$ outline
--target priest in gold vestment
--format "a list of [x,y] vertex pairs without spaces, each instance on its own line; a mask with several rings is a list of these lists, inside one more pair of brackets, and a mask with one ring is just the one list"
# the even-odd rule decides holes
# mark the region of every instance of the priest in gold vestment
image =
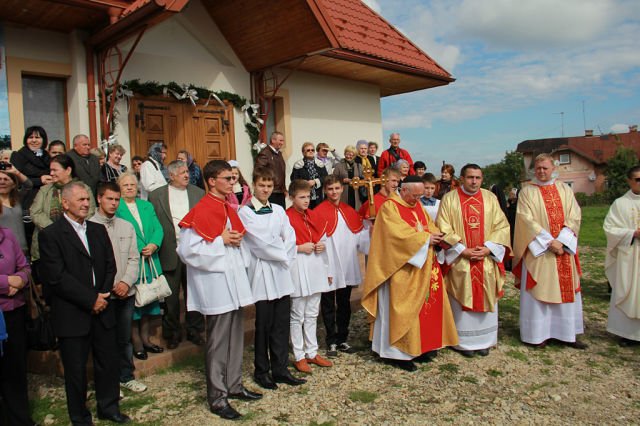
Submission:
[[587,348],[585,344],[577,340],[576,336],[584,332],[580,280],[581,271],[577,253],[578,237],[581,220],[581,210],[570,187],[554,178],[555,165],[553,157],[548,154],[539,154],[534,161],[535,180],[520,191],[517,209],[514,242],[514,273],[520,286],[520,334],[522,342],[543,347],[549,339],[559,340],[579,349]]
[[372,348],[385,361],[399,368],[409,371],[415,371],[416,367],[412,360],[429,361],[438,349],[458,343],[455,325],[437,257],[434,249],[441,241],[442,235],[417,200],[424,194],[424,186],[420,179],[409,175],[402,184],[399,196],[392,193],[379,209],[372,236],[361,304],[370,316]]
[[480,188],[484,177],[481,168],[475,164],[466,164],[461,171],[461,186],[447,193],[442,199],[437,220],[437,226],[444,234],[444,240],[447,245],[444,279],[449,296],[460,343],[454,348],[467,358],[476,355],[487,356],[491,347],[497,345],[498,329],[498,299],[502,297],[505,278],[504,260],[509,258],[511,250],[510,237],[510,227],[494,193]]

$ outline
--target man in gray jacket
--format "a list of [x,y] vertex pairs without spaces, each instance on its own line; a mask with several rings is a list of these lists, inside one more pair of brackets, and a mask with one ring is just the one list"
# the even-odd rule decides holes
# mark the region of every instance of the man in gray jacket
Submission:
[[120,188],[114,181],[98,185],[97,198],[99,207],[95,214],[90,220],[105,226],[112,245],[117,269],[114,281],[110,303],[114,304],[116,315],[116,332],[120,358],[120,387],[136,392],[144,392],[148,387],[134,378],[133,350],[131,340],[132,319],[135,300],[135,284],[138,280],[139,268],[139,256],[135,231],[132,225],[128,222],[114,216],[120,201]]
[[90,152],[91,147],[89,139],[86,135],[81,134],[74,136],[72,143],[72,149],[66,153],[72,160],[75,166],[75,172],[78,178],[91,188],[92,193],[95,198],[98,183],[100,180],[100,166],[98,157],[94,156]]
[[[189,184],[189,171],[186,163],[179,161],[173,161],[167,167],[169,174],[169,184],[156,189],[149,194],[148,200],[153,206],[164,233],[163,241],[159,250],[159,257],[163,272],[173,293],[165,299],[166,308],[164,312],[162,324],[162,333],[169,349],[175,349],[182,339],[182,333],[180,321],[180,288],[183,287],[184,297],[186,303],[186,269],[176,252],[180,230],[178,224],[182,219],[200,200],[205,194],[203,190],[196,186]],[[204,319],[199,312],[186,312],[186,323],[187,339],[198,346],[204,344],[202,333],[204,329]]]

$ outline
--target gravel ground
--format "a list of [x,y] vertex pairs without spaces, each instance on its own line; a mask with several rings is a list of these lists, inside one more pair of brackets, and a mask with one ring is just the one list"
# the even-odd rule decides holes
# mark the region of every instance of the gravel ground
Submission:
[[[528,348],[519,342],[517,325],[518,305],[517,292],[509,282],[505,298],[500,303],[500,342],[488,357],[467,359],[450,350],[443,350],[433,362],[420,365],[418,372],[408,373],[380,363],[370,350],[366,318],[363,311],[356,312],[352,320],[352,343],[358,351],[353,354],[340,354],[332,368],[321,369],[316,366],[306,385],[295,387],[281,385],[277,391],[264,391],[264,398],[257,402],[233,402],[234,406],[244,415],[244,423],[272,425],[281,424],[311,425],[348,424],[424,424],[428,423],[489,424],[640,424],[640,348],[622,348],[605,330],[608,297],[602,271],[602,249],[583,249],[582,256],[586,271],[583,277],[586,334],[583,339],[590,347],[583,351],[556,344],[543,349]],[[144,379],[150,390],[138,396],[127,392],[122,404],[123,411],[132,416],[137,424],[162,425],[212,425],[224,422],[208,412],[206,405],[203,359],[199,358]],[[65,424],[67,420],[61,379],[33,375],[31,381],[36,398],[36,419],[46,424]],[[251,378],[253,352],[250,346],[245,352],[244,384],[250,389],[260,391]]]

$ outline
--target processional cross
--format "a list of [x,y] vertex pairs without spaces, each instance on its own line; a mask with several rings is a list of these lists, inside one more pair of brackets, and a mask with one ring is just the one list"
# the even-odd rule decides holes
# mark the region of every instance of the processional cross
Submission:
[[360,187],[364,186],[367,190],[369,203],[369,218],[374,219],[376,214],[376,210],[374,196],[374,185],[384,185],[387,181],[386,177],[375,178],[373,175],[374,173],[372,167],[364,167],[363,174],[364,178],[354,177],[351,181],[350,185],[356,190]]

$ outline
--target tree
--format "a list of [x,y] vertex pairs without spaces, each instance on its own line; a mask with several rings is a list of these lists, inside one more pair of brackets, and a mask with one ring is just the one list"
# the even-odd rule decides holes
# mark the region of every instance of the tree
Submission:
[[616,151],[615,155],[607,161],[607,168],[605,173],[607,181],[607,188],[606,193],[609,200],[612,201],[621,196],[628,190],[627,179],[627,171],[632,167],[638,164],[638,157],[634,150],[623,146],[619,146]]
[[522,154],[516,151],[507,151],[503,159],[498,163],[488,165],[483,168],[484,184],[487,188],[494,184],[501,186],[503,190],[515,187],[520,187],[520,183],[524,175],[524,160]]

